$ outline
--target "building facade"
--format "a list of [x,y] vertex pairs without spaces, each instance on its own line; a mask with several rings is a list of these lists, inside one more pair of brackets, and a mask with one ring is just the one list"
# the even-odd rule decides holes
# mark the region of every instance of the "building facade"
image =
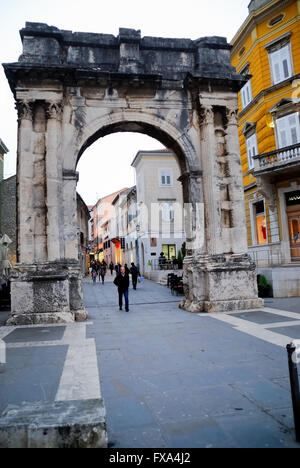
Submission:
[[100,199],[98,201],[93,208],[93,216],[92,231],[93,239],[92,246],[93,254],[92,256],[94,261],[101,261],[105,260],[108,265],[111,261],[116,264],[116,257],[114,245],[114,237],[111,233],[111,222],[114,218],[114,207],[112,203],[115,198],[121,193],[128,189],[124,188]]
[[173,153],[167,150],[159,150],[157,151],[139,151],[132,164],[136,172],[136,211],[134,207],[132,213],[138,212],[138,217],[127,244],[131,249],[136,235],[137,245],[137,254],[138,262],[142,271],[145,275],[159,267],[159,258],[162,251],[167,262],[172,262],[177,259],[185,239],[183,212],[183,197],[182,184],[178,180],[180,176],[180,168]]
[[79,194],[77,192],[77,212],[78,234],[78,251],[79,261],[81,269],[82,274],[85,275],[88,273],[89,259],[89,226],[90,214],[89,210],[87,206]]
[[265,275],[267,279],[273,286],[274,296],[281,297],[300,296],[300,123],[299,119],[300,103],[300,2],[296,0],[252,0],[249,6],[249,15],[232,41],[232,62],[238,73],[245,75],[249,79],[239,93],[239,134],[244,182],[249,252],[258,266],[258,272]]

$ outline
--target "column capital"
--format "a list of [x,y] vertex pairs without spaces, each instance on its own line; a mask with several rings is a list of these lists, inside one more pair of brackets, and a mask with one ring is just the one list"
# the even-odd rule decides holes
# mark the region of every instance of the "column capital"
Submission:
[[226,108],[226,115],[228,120],[228,124],[231,125],[238,125],[238,108]]
[[18,119],[21,120],[27,120],[32,121],[33,119],[33,101],[27,100],[17,100],[15,106],[17,110],[18,114]]
[[61,119],[63,107],[62,102],[50,101],[46,101],[46,115],[48,119],[60,120]]
[[207,105],[202,108],[202,124],[213,124],[214,122],[214,113],[213,106]]

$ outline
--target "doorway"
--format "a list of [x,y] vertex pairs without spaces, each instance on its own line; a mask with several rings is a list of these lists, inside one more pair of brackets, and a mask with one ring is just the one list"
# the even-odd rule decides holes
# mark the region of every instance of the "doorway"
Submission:
[[293,206],[287,207],[288,220],[289,230],[290,247],[291,253],[291,260],[299,262],[300,260],[300,205]]

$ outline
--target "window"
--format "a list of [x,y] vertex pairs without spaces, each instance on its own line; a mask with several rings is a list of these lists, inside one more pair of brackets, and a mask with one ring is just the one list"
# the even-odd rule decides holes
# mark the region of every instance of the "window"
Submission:
[[252,100],[252,93],[251,80],[249,80],[244,86],[241,90],[241,94],[242,106],[243,109],[248,106],[248,105]]
[[171,260],[175,258],[176,258],[176,245],[174,245],[164,244],[166,245],[162,245],[162,252],[163,252],[165,257],[167,260]]
[[284,13],[282,14],[281,14],[275,17],[269,21],[268,26],[271,27],[272,27],[280,22],[284,19],[285,15]]
[[165,169],[160,171],[160,185],[163,186],[171,186],[172,181],[171,180],[171,170],[167,169]]
[[276,119],[276,125],[278,144],[279,148],[284,148],[288,146],[296,145],[296,144],[300,143],[300,132],[299,113],[295,113]]
[[247,149],[248,163],[249,170],[254,168],[254,162],[253,157],[258,154],[257,138],[256,133],[255,133],[250,136],[251,137],[246,138]]
[[128,210],[128,223],[131,223],[137,216],[137,208],[135,203],[131,203]]
[[160,204],[160,209],[162,216],[162,221],[165,222],[173,222],[174,220],[174,208],[172,203],[165,202]]
[[279,83],[291,77],[293,73],[292,68],[292,61],[291,57],[290,44],[287,44],[280,48],[269,52],[270,61],[272,77],[273,84]]
[[253,236],[253,244],[258,245],[263,245],[267,243],[267,229],[265,211],[265,205],[263,200],[252,205],[252,213],[253,224],[252,228]]

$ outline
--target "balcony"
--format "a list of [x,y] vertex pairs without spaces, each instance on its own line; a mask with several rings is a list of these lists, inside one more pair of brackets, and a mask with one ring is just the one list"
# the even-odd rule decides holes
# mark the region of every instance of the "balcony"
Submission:
[[253,157],[255,166],[254,167],[254,176],[265,175],[269,175],[271,172],[273,176],[277,173],[281,175],[288,175],[288,173],[294,174],[295,166],[300,166],[300,142],[299,144],[278,149],[274,151],[258,155]]

